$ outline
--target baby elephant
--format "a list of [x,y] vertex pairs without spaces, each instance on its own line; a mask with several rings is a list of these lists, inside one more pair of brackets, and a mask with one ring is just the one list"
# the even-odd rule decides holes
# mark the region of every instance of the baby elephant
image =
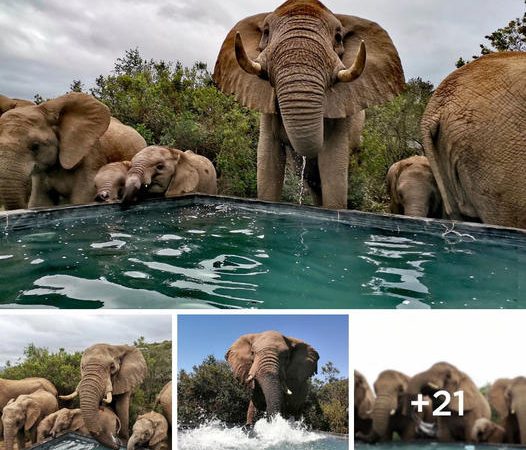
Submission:
[[167,450],[169,446],[168,443],[168,423],[165,417],[161,414],[152,411],[138,417],[137,420],[133,426],[133,432],[127,444],[127,450],[134,450],[139,447],[148,448],[155,450]]
[[131,166],[131,161],[122,161],[107,164],[100,168],[94,179],[96,190],[96,195],[95,200],[101,202],[107,202],[119,200],[123,197],[122,196],[127,174]]
[[30,394],[17,396],[16,400],[12,399],[3,409],[2,419],[4,432],[4,440],[6,450],[13,450],[15,434],[17,438],[19,450],[25,448],[25,431],[29,431],[32,443],[36,443],[37,439],[37,428],[40,422],[48,415],[58,410],[58,404],[55,395],[43,389],[40,389]]
[[391,197],[391,203],[390,208],[392,213],[411,216],[437,218],[441,218],[443,214],[441,197],[429,163],[426,157],[422,156],[414,156],[397,162],[392,165],[388,171],[386,180],[389,193]]
[[486,418],[480,418],[475,421],[472,429],[472,433],[471,437],[473,442],[478,443],[485,443],[494,444],[501,443],[505,442],[506,435],[506,431],[503,427],[498,425],[490,420]]
[[[56,419],[53,427],[51,431],[51,436],[55,437],[66,432],[73,431],[86,435],[90,435],[82,417],[81,410],[79,409],[67,409],[65,408],[59,411],[59,415]],[[98,412],[101,429],[100,435],[108,436],[109,439],[115,440],[120,430],[121,425],[118,417],[109,407],[100,407]]]
[[172,196],[195,192],[210,194],[217,194],[217,182],[215,169],[211,161],[204,157],[196,154],[189,150],[185,152],[172,148],[156,146],[149,146],[137,153],[132,159],[126,180],[123,198],[124,204],[136,200],[140,190],[145,194],[160,194],[166,196]]

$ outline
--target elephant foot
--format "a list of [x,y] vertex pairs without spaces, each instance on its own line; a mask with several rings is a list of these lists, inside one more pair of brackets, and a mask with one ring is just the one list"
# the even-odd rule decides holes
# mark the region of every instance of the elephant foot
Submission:
[[256,437],[256,434],[254,430],[254,425],[252,424],[246,424],[242,427],[242,431],[244,431],[250,439]]

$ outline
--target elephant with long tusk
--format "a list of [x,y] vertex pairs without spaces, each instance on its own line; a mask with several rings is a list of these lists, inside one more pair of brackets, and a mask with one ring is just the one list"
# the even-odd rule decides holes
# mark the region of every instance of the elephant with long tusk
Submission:
[[252,394],[247,412],[246,427],[251,428],[254,423],[257,410],[266,411],[269,418],[280,413],[292,415],[299,417],[308,393],[308,380],[317,370],[318,353],[312,346],[298,339],[286,336],[276,331],[266,331],[259,333],[243,335],[236,340],[226,353],[225,358],[230,365],[236,378],[251,389]]
[[404,75],[398,54],[389,36],[378,24],[358,17],[333,13],[318,0],[288,0],[273,11],[255,15],[239,21],[226,36],[216,61],[213,78],[221,90],[236,97],[243,105],[261,112],[260,131],[257,153],[257,181],[258,197],[264,200],[279,201],[282,192],[287,149],[306,159],[305,176],[316,204],[331,208],[347,208],[348,166],[350,149],[358,147],[366,108],[386,102],[401,92],[404,86]]
[[142,383],[147,374],[147,367],[146,362],[140,350],[132,346],[123,345],[95,344],[84,351],[81,361],[81,380],[73,394],[59,397],[65,401],[79,395],[81,413],[86,426],[91,434],[104,445],[113,448],[117,448],[118,444],[115,438],[105,433],[101,426],[100,418],[98,413],[101,402],[112,404],[121,424],[119,436],[126,440],[129,432],[129,411],[130,397],[134,389]]

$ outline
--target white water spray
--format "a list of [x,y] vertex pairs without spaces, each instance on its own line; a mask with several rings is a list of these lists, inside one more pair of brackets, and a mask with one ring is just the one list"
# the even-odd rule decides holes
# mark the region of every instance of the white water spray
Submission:
[[299,204],[302,205],[304,192],[304,175],[306,167],[306,157],[302,155],[302,168],[300,178],[300,183],[299,200]]
[[217,420],[209,421],[195,429],[179,432],[178,445],[179,450],[213,450],[217,449],[240,450],[251,450],[298,449],[305,448],[304,445],[325,439],[325,435],[308,431],[302,421],[294,422],[288,421],[278,415],[269,421],[262,419],[256,422],[254,429],[255,437],[249,437],[245,431],[240,427],[227,428],[223,423]]

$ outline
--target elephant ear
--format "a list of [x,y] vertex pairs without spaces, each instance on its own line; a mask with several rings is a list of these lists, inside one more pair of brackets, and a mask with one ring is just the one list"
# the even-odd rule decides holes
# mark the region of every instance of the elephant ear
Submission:
[[154,433],[149,442],[149,447],[154,449],[154,446],[167,439],[168,431],[168,422],[159,413],[159,417],[155,417],[155,419],[151,420],[155,427]]
[[98,143],[98,139],[106,132],[110,122],[110,112],[108,107],[91,96],[83,93],[70,93],[39,105],[50,125],[58,127],[59,149],[59,159],[62,167],[68,170],[79,164],[82,160],[94,147]]
[[113,394],[116,395],[131,391],[138,385],[142,383],[147,374],[148,371],[145,359],[140,350],[134,347],[128,346],[123,346],[125,350],[124,354],[121,358],[119,371],[113,376],[112,380]]
[[289,360],[289,364],[287,368],[287,377],[293,374],[291,378],[295,378],[301,381],[307,380],[309,378],[317,372],[317,363],[319,359],[319,355],[313,347],[301,340],[291,337],[287,337],[287,339],[290,343],[291,351]]
[[235,378],[240,382],[244,384],[248,376],[251,367],[254,361],[254,355],[252,351],[252,344],[257,334],[247,334],[240,337],[234,342],[225,355],[225,357],[232,369]]
[[509,402],[509,399],[506,393],[511,384],[512,380],[506,378],[502,378],[495,381],[490,388],[488,395],[489,402],[491,406],[495,411],[498,415],[501,420],[505,420],[509,414],[510,408],[511,406]]
[[33,106],[36,104],[31,101],[21,99],[11,98],[0,94],[0,116],[9,110],[12,109],[25,106]]
[[229,32],[223,43],[216,61],[213,78],[218,87],[226,94],[234,94],[235,98],[243,105],[263,113],[276,113],[274,90],[269,82],[257,76],[246,73],[238,64],[235,53],[235,42],[236,32],[240,33],[244,47],[249,58],[256,59],[260,53],[259,46],[263,31],[263,24],[266,17],[269,13],[261,13],[244,19],[237,23]]
[[175,149],[170,149],[176,162],[175,172],[169,185],[165,193],[165,196],[181,195],[187,193],[196,192],[199,184],[199,174],[196,168],[192,165],[189,157],[183,151]]
[[344,52],[342,60],[345,67],[351,67],[363,39],[366,49],[366,64],[363,73],[355,80],[351,82],[340,82],[333,85],[326,93],[325,118],[343,118],[369,107],[381,104],[390,100],[403,91],[405,84],[404,73],[398,53],[391,39],[385,30],[374,22],[353,16],[335,14],[342,25],[344,40]]
[[33,427],[40,416],[41,412],[41,409],[37,402],[30,400],[27,405],[26,412],[26,417],[24,427],[25,431],[27,431]]

